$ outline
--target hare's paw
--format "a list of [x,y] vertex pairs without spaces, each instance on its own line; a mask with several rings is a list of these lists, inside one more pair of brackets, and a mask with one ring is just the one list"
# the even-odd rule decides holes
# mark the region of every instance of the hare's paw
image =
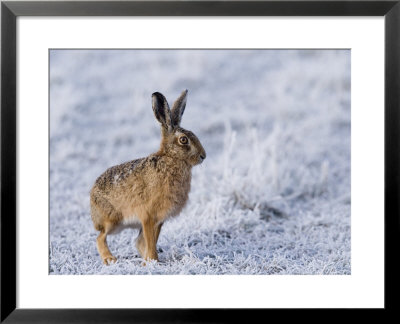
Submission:
[[153,261],[157,262],[159,261],[157,252],[154,251],[153,253],[148,253],[146,257],[144,259],[145,262],[155,262]]
[[142,261],[141,265],[143,266],[147,266],[150,263],[158,263],[159,261],[158,256],[151,258],[146,258]]
[[116,263],[117,259],[114,256],[110,255],[111,256],[107,256],[103,258],[103,263],[106,265],[108,265]]

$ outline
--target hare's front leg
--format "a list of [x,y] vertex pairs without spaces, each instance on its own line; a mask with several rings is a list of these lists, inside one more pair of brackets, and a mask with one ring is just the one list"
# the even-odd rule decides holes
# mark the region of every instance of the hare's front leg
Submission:
[[140,230],[138,237],[136,239],[136,247],[141,257],[144,258],[145,252],[146,247],[143,235],[143,231],[141,227]]
[[156,250],[157,234],[156,236],[157,230],[156,223],[152,220],[147,220],[142,224],[143,234],[144,240],[146,244],[146,246],[144,258],[146,260],[154,260],[158,261],[158,255]]
[[[143,229],[141,228],[138,236],[136,240],[136,247],[138,251],[143,258],[145,258],[146,248],[146,244],[143,233]],[[156,225],[155,239],[155,243],[157,243],[161,229],[163,223],[159,223],[161,224]]]
[[108,246],[106,238],[111,229],[111,226],[107,225],[105,225],[103,231],[102,229],[97,239],[97,248],[100,255],[102,259],[104,264],[109,265],[107,264],[115,263],[117,260],[111,253]]
[[146,260],[154,260],[158,261],[158,257],[156,249],[156,245],[161,228],[162,224],[156,224],[154,220],[149,218],[142,222],[142,228],[137,240],[136,245],[142,257]]
[[162,223],[161,223],[157,225],[156,232],[156,243],[157,243],[161,229],[162,225],[164,224]]

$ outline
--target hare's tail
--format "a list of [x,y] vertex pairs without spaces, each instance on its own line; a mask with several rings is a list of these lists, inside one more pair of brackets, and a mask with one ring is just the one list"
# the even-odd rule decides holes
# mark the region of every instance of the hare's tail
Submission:
[[91,217],[93,222],[94,228],[98,231],[104,231],[104,225],[97,221],[100,215],[96,209],[92,207],[91,210]]
[[95,229],[99,231],[104,231],[105,227],[105,222],[111,222],[115,223],[119,222],[122,218],[122,214],[116,210],[108,200],[95,194],[91,194],[91,216]]

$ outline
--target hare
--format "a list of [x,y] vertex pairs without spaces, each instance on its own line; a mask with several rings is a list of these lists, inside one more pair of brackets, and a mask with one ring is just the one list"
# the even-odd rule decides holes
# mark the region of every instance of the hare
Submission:
[[181,93],[171,110],[166,99],[159,91],[152,94],[152,107],[156,118],[161,125],[161,142],[159,150],[149,156],[111,167],[98,177],[90,192],[91,216],[95,229],[101,232],[97,238],[97,247],[103,263],[107,265],[117,260],[111,253],[108,247],[106,239],[108,234],[116,234],[126,228],[135,228],[140,229],[136,242],[136,247],[142,258],[146,260],[158,260],[156,245],[163,223],[169,218],[179,214],[187,202],[190,189],[192,167],[203,162],[206,157],[206,153],[198,138],[191,132],[180,127],[181,119],[185,109],[187,96],[187,89]]

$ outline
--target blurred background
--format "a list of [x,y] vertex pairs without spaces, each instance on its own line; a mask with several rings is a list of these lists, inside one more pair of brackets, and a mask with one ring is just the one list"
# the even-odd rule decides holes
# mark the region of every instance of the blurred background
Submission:
[[[350,135],[351,131],[350,108],[350,50],[50,50],[50,223],[49,274],[350,274]],[[90,216],[89,192],[97,177],[111,166],[147,155],[158,150],[160,139],[160,127],[153,114],[150,95],[157,91],[165,95],[171,106],[183,89],[188,89],[188,100],[181,126],[194,132],[200,139],[207,153],[207,159],[193,170],[192,188],[187,206],[181,214],[164,225],[158,242],[160,262],[143,267],[134,245],[137,230],[126,230],[117,235],[108,237],[110,249],[119,261],[114,265],[104,267],[96,249],[96,236]]]

